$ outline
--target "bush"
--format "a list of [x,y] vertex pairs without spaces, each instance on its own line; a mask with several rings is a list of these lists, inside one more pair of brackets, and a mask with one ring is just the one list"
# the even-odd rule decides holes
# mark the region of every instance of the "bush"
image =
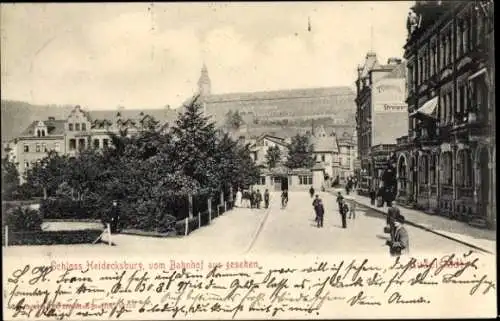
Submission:
[[40,206],[40,211],[44,219],[101,219],[102,213],[94,202],[88,201],[77,201],[69,199],[48,199],[46,200],[42,200]]
[[43,221],[41,214],[36,210],[28,208],[18,207],[7,210],[2,214],[2,226],[8,225],[10,231],[41,231],[41,225]]
[[[102,234],[103,230],[95,229],[84,229],[86,230],[66,231],[41,231],[17,232],[9,233],[9,245],[45,245],[68,244],[91,244]],[[2,242],[5,242],[4,237]]]

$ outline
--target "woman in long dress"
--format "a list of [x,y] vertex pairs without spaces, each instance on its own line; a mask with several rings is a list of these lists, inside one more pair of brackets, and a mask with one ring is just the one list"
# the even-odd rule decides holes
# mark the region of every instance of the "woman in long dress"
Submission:
[[240,189],[238,189],[238,192],[237,190],[234,206],[237,207],[241,207],[242,203],[242,193]]

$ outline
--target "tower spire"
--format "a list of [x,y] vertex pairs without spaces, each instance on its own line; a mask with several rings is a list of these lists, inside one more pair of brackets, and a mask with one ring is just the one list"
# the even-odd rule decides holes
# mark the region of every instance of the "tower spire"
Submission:
[[208,74],[208,70],[204,61],[201,71],[201,74],[198,83],[198,91],[201,96],[206,96],[211,94],[211,82]]

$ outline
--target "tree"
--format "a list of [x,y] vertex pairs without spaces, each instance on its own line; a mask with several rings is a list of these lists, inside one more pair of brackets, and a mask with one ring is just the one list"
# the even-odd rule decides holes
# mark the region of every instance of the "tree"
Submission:
[[295,168],[312,168],[315,163],[313,156],[313,146],[310,142],[308,136],[302,136],[298,134],[292,138],[291,144],[289,146],[288,158],[286,163],[287,167],[294,169]]
[[43,192],[44,199],[46,199],[49,194],[54,194],[59,185],[67,179],[66,175],[69,167],[70,166],[68,157],[59,155],[56,151],[49,151],[46,157],[35,163],[28,171],[26,175],[26,184],[31,187],[41,189]]
[[17,169],[15,164],[6,157],[2,159],[2,199],[7,200],[12,199],[19,186],[19,173]]
[[281,151],[278,146],[273,146],[268,149],[265,158],[266,156],[266,162],[269,168],[274,168],[280,162],[281,156]]
[[184,114],[180,114],[171,130],[173,137],[173,146],[175,153],[175,171],[182,171],[183,174],[196,180],[202,186],[209,186],[214,188],[219,182],[213,180],[217,177],[214,157],[217,140],[215,125],[213,122],[209,122],[209,117],[204,116],[202,107],[198,100],[198,96],[196,96],[189,105],[185,106]]

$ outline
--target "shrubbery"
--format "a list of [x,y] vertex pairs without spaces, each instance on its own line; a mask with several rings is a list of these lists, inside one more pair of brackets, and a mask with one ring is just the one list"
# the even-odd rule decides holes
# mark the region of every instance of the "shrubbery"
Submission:
[[10,231],[41,231],[41,226],[43,219],[38,210],[31,209],[26,207],[19,207],[21,206],[9,209],[2,211],[2,222],[3,230],[6,224]]

